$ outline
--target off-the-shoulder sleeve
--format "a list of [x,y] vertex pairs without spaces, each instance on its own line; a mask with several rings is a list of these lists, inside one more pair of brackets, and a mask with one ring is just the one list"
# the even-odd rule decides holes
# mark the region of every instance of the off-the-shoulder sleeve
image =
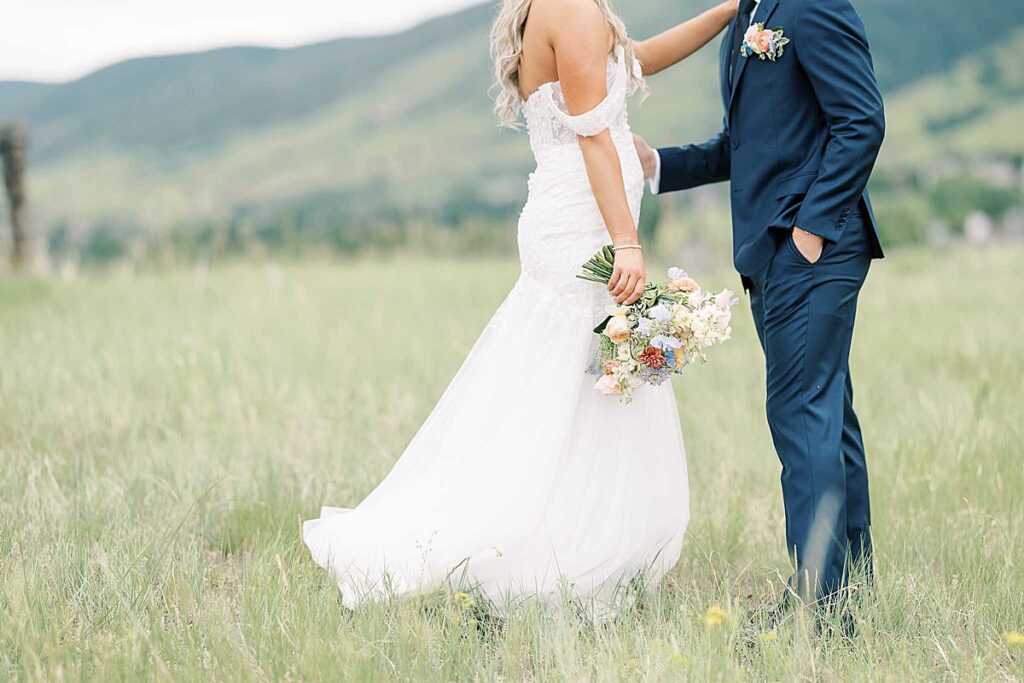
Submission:
[[628,94],[627,89],[629,80],[627,76],[624,56],[620,45],[616,50],[616,65],[606,97],[594,108],[576,116],[568,114],[555,98],[552,86],[547,88],[545,99],[554,117],[563,125],[578,135],[588,137],[597,135],[608,129],[620,114]]

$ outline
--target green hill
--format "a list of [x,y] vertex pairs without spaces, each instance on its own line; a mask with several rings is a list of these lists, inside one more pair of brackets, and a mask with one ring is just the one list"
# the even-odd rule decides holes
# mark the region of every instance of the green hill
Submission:
[[1019,123],[1024,120],[1024,62],[1021,57],[1024,46],[1024,29],[1019,29],[1002,41],[963,58],[945,72],[920,79],[893,96],[888,105],[888,128],[884,162],[918,166],[943,155],[1024,155],[1024,131]]
[[101,149],[181,153],[185,151],[203,152],[203,146],[228,140],[245,132],[302,118],[328,105],[340,103],[371,85],[377,71],[412,60],[436,43],[440,33],[456,36],[486,23],[489,12],[482,6],[425,23],[411,30],[390,36],[340,39],[291,49],[235,47],[196,53],[134,59],[111,66],[68,84],[46,85],[12,84],[21,96],[5,98],[4,84],[0,84],[0,105],[6,118],[28,119],[34,130],[36,160],[47,162]]
[[[73,235],[99,224],[123,233],[167,232],[221,223],[239,230],[275,224],[326,235],[344,225],[386,226],[432,221],[457,225],[464,216],[508,216],[522,198],[531,161],[525,136],[496,129],[489,114],[487,32],[493,6],[484,4],[390,36],[338,40],[294,49],[232,48],[203,53],[141,59],[118,64],[69,84],[49,85],[0,83],[0,118],[27,119],[33,132],[33,194],[37,220]],[[955,150],[1010,154],[1021,151],[1022,69],[1019,55],[1024,47],[1024,4],[1016,0],[977,0],[971,3],[937,3],[931,0],[859,0],[857,4],[868,27],[879,76],[887,97],[890,125],[883,165],[919,164]],[[634,112],[633,126],[654,141],[686,141],[712,135],[721,120],[714,49],[709,48],[671,71],[650,79],[654,95]],[[634,0],[622,8],[633,35],[641,38],[699,11],[706,3],[693,0]]]

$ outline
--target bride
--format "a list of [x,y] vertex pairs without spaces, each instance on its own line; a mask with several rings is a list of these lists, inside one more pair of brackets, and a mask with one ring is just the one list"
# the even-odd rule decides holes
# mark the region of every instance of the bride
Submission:
[[[643,85],[643,77],[674,65],[710,41],[736,15],[736,0],[728,1],[647,41],[631,42],[607,0],[504,0],[491,34],[497,84],[496,115],[500,124],[514,128],[523,113],[537,166],[528,179],[528,198],[518,223],[521,275],[430,415],[385,480],[354,509],[323,508],[320,518],[305,522],[302,534],[314,560],[338,583],[344,604],[352,609],[364,601],[419,594],[445,587],[471,592],[501,613],[525,598],[552,604],[567,599],[586,602],[597,615],[613,615],[629,588],[654,586],[678,560],[689,515],[687,473],[676,404],[670,385],[645,386],[628,406],[596,392],[586,369],[592,357],[593,328],[611,302],[633,303],[645,289],[646,272],[636,227],[645,182],[627,121],[627,99]],[[607,290],[575,277],[581,265],[609,240],[616,248],[615,271]]]

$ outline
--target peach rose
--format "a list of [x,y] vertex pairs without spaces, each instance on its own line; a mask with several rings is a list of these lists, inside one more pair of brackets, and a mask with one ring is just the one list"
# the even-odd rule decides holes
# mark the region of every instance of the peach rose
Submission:
[[630,322],[624,316],[616,315],[611,318],[604,330],[604,334],[613,342],[617,344],[621,344],[629,339],[631,332]]
[[596,390],[603,395],[607,396],[614,395],[618,395],[622,393],[622,388],[618,380],[613,375],[603,375],[598,381],[595,386]]
[[760,32],[757,25],[751,25],[747,30],[744,36],[744,42],[751,46],[756,46],[756,39]]
[[613,374],[614,372],[621,364],[618,360],[609,360],[604,363],[602,367],[604,374],[609,375]]
[[668,286],[669,291],[676,292],[690,292],[697,289],[699,285],[696,281],[688,277],[682,277],[671,282]]
[[770,51],[771,44],[774,34],[771,30],[766,29],[757,33],[755,37],[755,41],[751,44],[755,45],[759,53],[766,54]]

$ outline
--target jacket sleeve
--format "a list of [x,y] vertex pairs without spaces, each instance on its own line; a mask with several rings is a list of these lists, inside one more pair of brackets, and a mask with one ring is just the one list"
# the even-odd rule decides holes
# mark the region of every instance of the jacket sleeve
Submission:
[[723,123],[723,130],[717,136],[702,144],[662,148],[658,150],[661,160],[661,174],[658,194],[686,189],[729,179],[731,166],[731,151],[729,135]]
[[810,82],[829,127],[829,135],[817,178],[807,192],[795,221],[797,227],[827,239],[836,240],[862,196],[883,141],[885,124],[883,103],[876,79],[863,23],[849,0],[805,0],[795,20],[793,46],[798,59]]

